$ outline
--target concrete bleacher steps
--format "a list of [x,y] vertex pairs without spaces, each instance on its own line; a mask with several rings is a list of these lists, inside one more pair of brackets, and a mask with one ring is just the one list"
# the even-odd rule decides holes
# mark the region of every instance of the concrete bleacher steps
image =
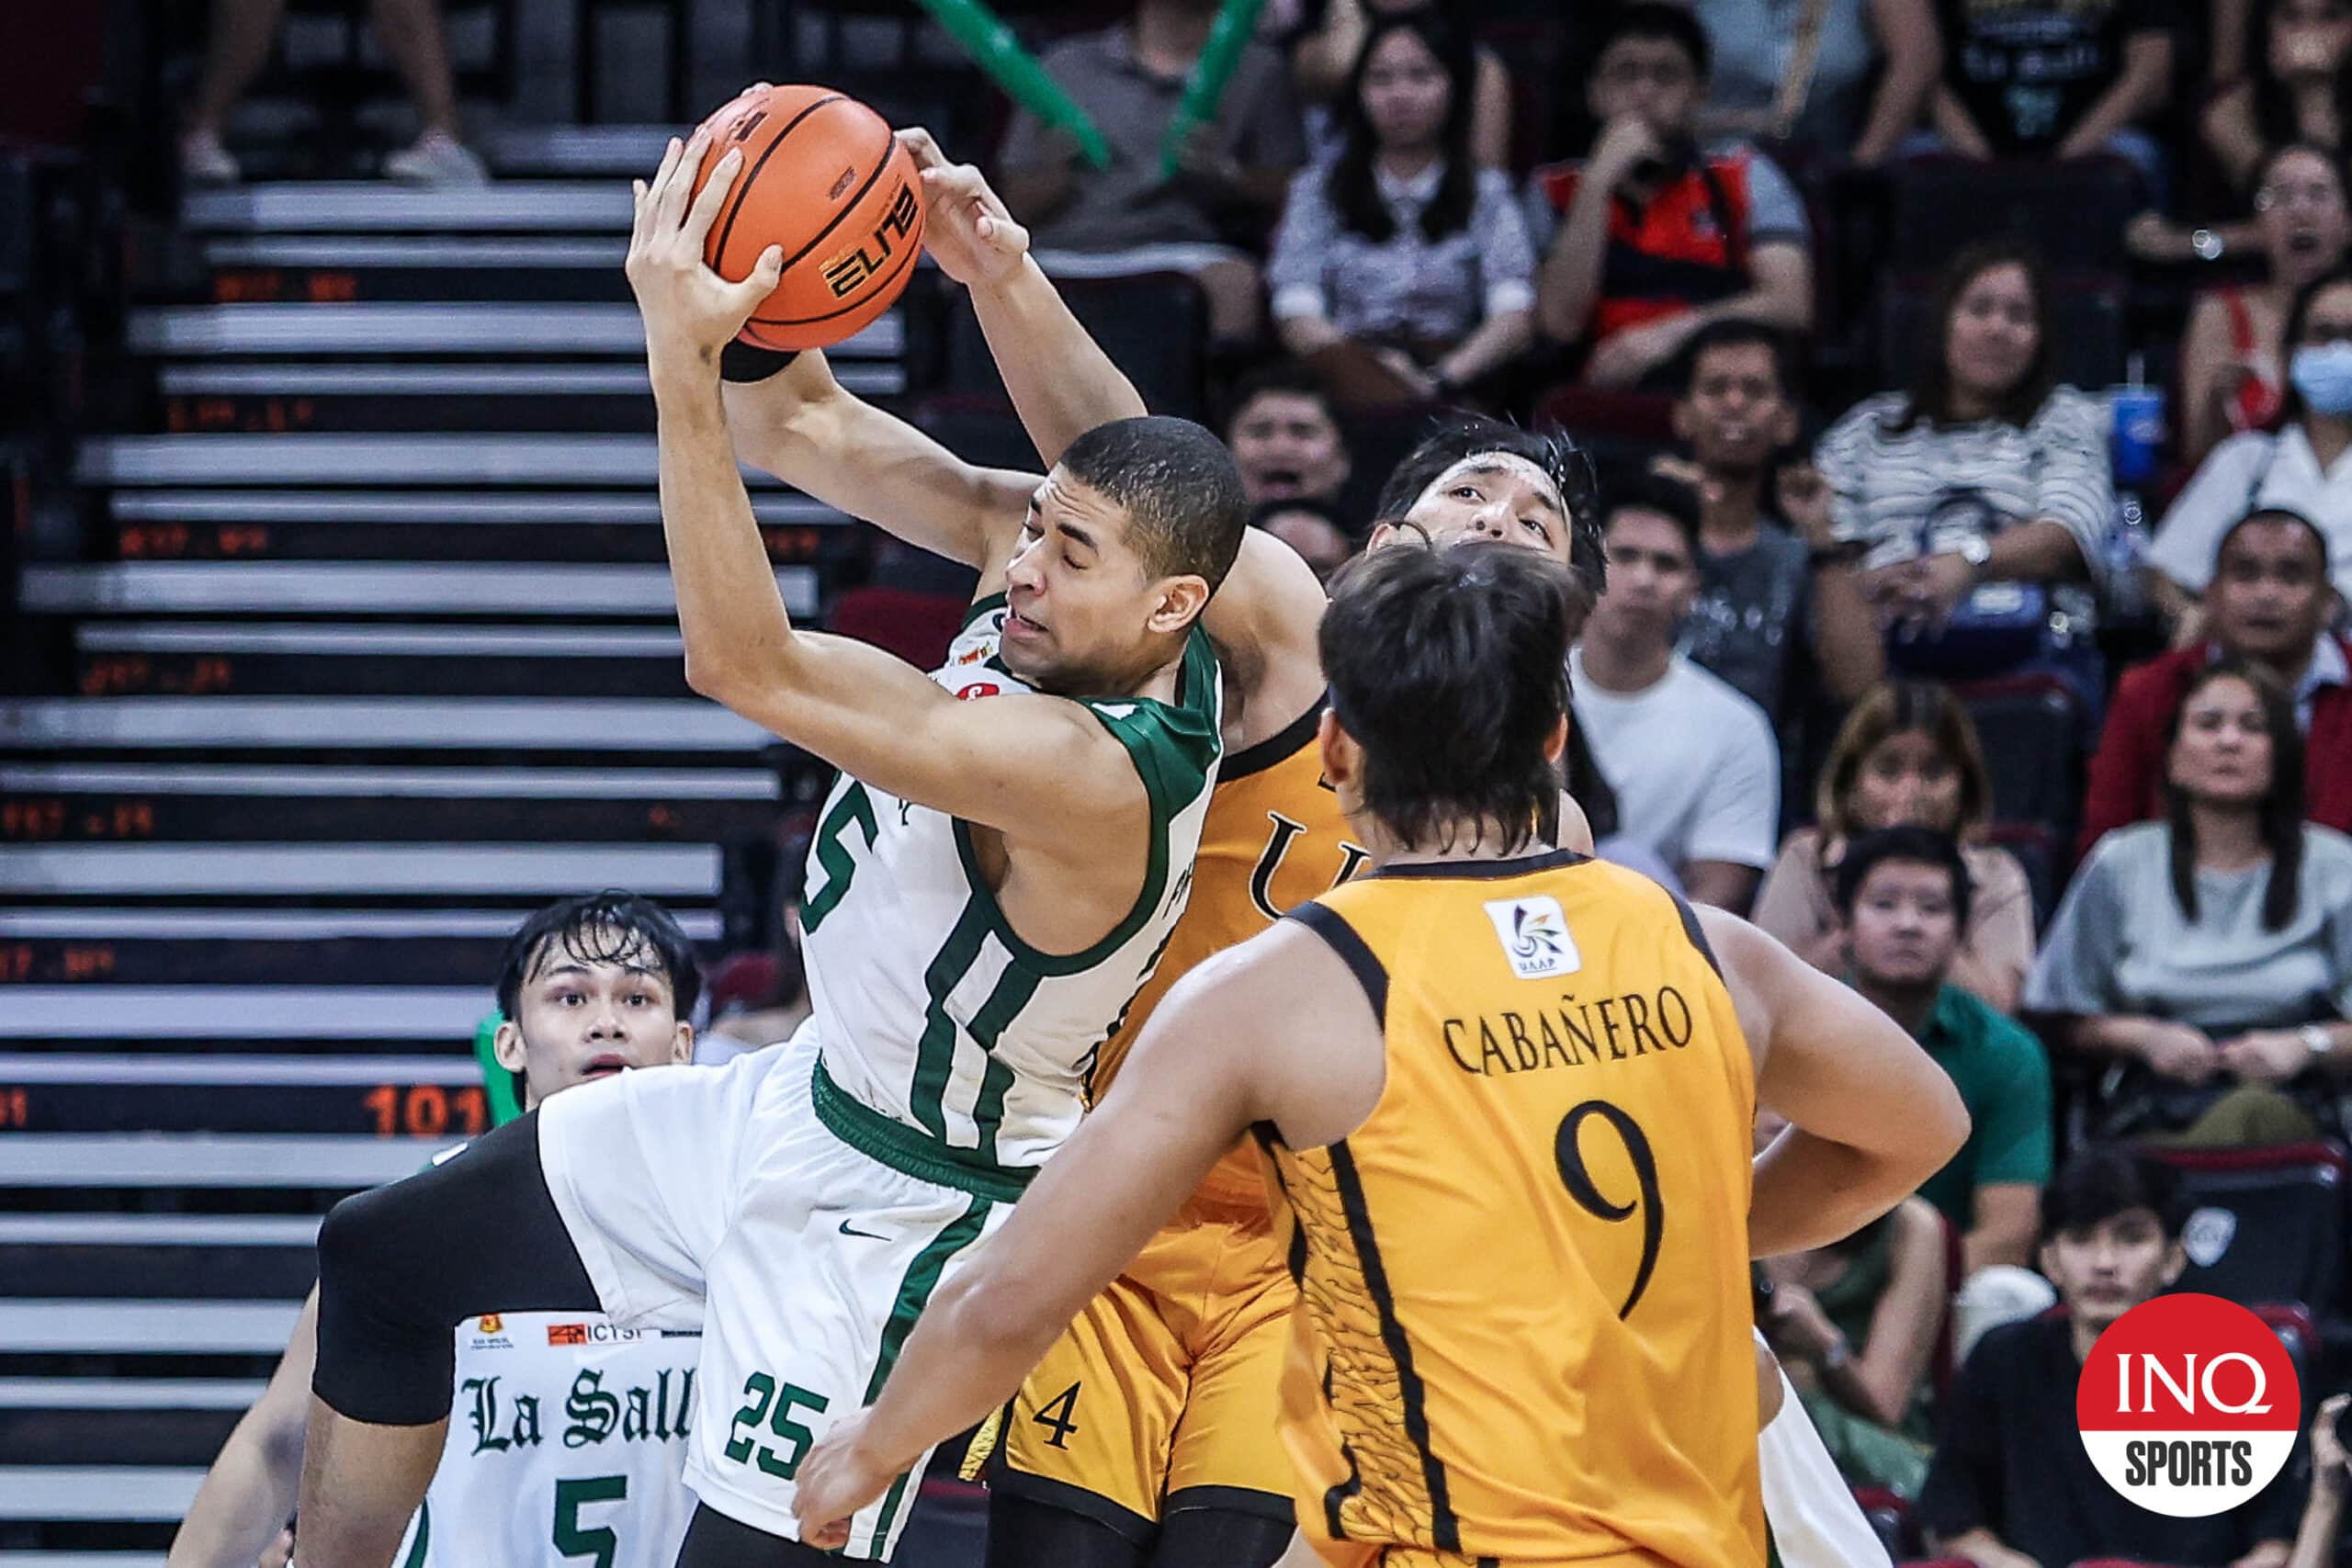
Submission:
[[[499,146],[501,169],[533,173],[480,192],[413,191],[377,185],[266,186],[192,197],[183,217],[199,268],[129,311],[126,345],[140,374],[120,427],[91,434],[76,454],[86,553],[26,561],[20,606],[56,660],[57,682],[0,698],[0,1568],[150,1568],[226,1431],[266,1379],[313,1277],[316,1224],[338,1197],[411,1173],[488,1115],[472,1043],[508,936],[527,912],[557,895],[619,885],[664,898],[708,957],[748,940],[799,761],[764,731],[688,692],[663,549],[642,334],[621,270],[630,197],[612,170],[650,168],[662,135],[619,130]],[[869,531],[789,488],[747,475],[752,513],[793,615],[817,625],[865,571]],[[886,401],[907,390],[907,326],[894,313],[831,356],[845,387]]]

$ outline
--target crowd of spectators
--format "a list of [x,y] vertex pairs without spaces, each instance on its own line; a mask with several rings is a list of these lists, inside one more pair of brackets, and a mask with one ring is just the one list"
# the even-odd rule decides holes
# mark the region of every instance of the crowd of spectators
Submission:
[[[2342,1138],[2352,1053],[2352,278],[2344,173],[2352,9],[2341,0],[2217,0],[2208,17],[2161,0],[1633,0],[1567,15],[1556,68],[1531,73],[1500,29],[1453,0],[1349,0],[1272,7],[1227,107],[1165,182],[1149,168],[1213,13],[1206,0],[1142,0],[1132,20],[1058,44],[1045,60],[1132,156],[1093,172],[1019,116],[1000,164],[1049,272],[1190,271],[1205,288],[1225,421],[1260,518],[1327,575],[1382,521],[1351,485],[1408,419],[1463,403],[1564,425],[1597,456],[1609,579],[1571,660],[1578,767],[1604,852],[1757,922],[1902,1023],[1955,1079],[1974,1122],[1968,1146],[1912,1201],[1837,1247],[1774,1262],[1759,1280],[1758,1315],[1849,1478],[1909,1504],[1930,1548],[1992,1568],[2107,1557],[2259,1568],[2330,1562],[2347,1471],[2331,1433],[2254,1503],[2188,1530],[2122,1503],[2091,1472],[2071,1428],[2074,1369],[2099,1329],[2181,1275],[2186,1213],[2169,1157]],[[2080,333],[2083,259],[1986,220],[1902,282],[1868,265],[1909,171],[1966,166],[1984,198],[2075,169],[2132,189],[2105,250],[2141,270],[2125,333],[2102,360]],[[2118,412],[2128,362],[2132,394],[2170,403],[2160,443]],[[1878,353],[1851,354],[1853,321],[1876,321]]]

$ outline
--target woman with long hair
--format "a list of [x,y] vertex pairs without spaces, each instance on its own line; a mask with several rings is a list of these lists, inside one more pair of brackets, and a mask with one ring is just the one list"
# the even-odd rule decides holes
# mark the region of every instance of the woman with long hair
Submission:
[[[1373,360],[1392,379],[1400,400],[1444,400],[1501,367],[1532,341],[1535,257],[1521,211],[1504,175],[1477,166],[1469,147],[1474,58],[1468,39],[1437,10],[1375,17],[1349,82],[1340,152],[1326,166],[1311,167],[1295,178],[1272,250],[1268,275],[1277,331],[1288,351],[1325,369]],[[1364,401],[1355,386],[1335,375],[1334,390]]]
[[2253,187],[2269,155],[2286,144],[2301,142],[2334,158],[2344,152],[2352,99],[2352,74],[2345,69],[2352,55],[2352,4],[2345,0],[2267,0],[2256,7],[2251,70],[2245,79],[2214,96],[2199,121],[2202,141],[2231,181],[2241,192]]
[[2253,512],[2281,511],[2307,518],[2325,539],[2332,576],[2339,592],[2352,585],[2352,271],[2338,267],[2307,283],[2290,305],[2282,336],[2287,356],[2287,389],[2276,430],[2250,430],[2226,439],[2211,453],[2165,513],[2147,556],[2150,593],[2174,624],[2176,644],[2192,642],[2202,637],[2203,622],[2196,603],[2212,579],[2222,537]]
[[[2101,559],[2113,510],[2106,407],[2054,378],[2047,327],[2047,282],[2034,253],[2015,243],[1996,242],[1969,247],[1946,268],[1937,296],[1931,342],[1908,390],[1877,395],[1855,406],[1820,440],[1815,465],[1834,490],[1834,535],[1859,557],[1861,586],[1893,638],[1889,652],[1902,658],[1907,643],[1926,644],[1912,667],[1949,676],[1990,672],[2034,656],[2047,614],[2016,615],[2017,637],[1999,643],[1987,636],[1966,649],[1937,647],[1947,626],[1988,584],[2020,584],[2048,592],[2089,578]],[[2074,589],[2055,594],[2086,626],[2092,612],[2088,595]],[[1987,604],[2018,599],[2014,589]]]
[[2207,1146],[2292,1141],[2334,1129],[2337,1082],[2352,1053],[2352,838],[2305,821],[2303,746],[2290,693],[2263,668],[2226,657],[2199,673],[2168,731],[2165,818],[2109,832],[2080,869],[2050,928],[2025,996],[2025,1008],[2052,1021],[2055,1038],[2101,1072],[2097,1113],[2101,1135],[2157,1134]]
[[1904,825],[1927,827],[1959,840],[1972,882],[1970,918],[1950,979],[2003,1012],[2013,1012],[2033,957],[2033,904],[2024,868],[2007,850],[1981,841],[1993,808],[1990,775],[1974,726],[1949,689],[1929,681],[1883,682],[1864,695],[1846,717],[1820,774],[1815,803],[1817,825],[1792,833],[1759,890],[1752,919],[1816,966],[1835,973],[1846,968],[1846,934],[1832,896],[1835,874],[1848,843],[1867,832]]
[[2285,325],[2295,298],[2312,281],[2343,266],[2352,236],[2343,174],[2333,154],[2305,141],[2289,141],[2267,152],[2255,197],[2255,234],[2267,271],[2261,283],[2231,283],[2199,293],[2184,333],[2180,366],[2182,455],[2192,463],[2199,461],[2227,434],[2270,426],[2282,410],[2286,394]]

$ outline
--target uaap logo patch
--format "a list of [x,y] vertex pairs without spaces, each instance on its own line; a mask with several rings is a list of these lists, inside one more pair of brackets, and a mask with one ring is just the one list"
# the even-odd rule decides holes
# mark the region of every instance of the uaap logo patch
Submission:
[[1523,979],[1548,978],[1575,973],[1581,968],[1581,959],[1557,900],[1548,895],[1489,901],[1484,906],[1515,976]]

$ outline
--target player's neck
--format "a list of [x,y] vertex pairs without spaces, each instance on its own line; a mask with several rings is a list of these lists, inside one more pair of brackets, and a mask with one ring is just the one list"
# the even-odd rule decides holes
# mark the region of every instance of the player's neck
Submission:
[[1352,829],[1368,852],[1371,870],[1398,865],[1421,864],[1484,863],[1521,858],[1544,852],[1547,846],[1538,842],[1521,842],[1511,848],[1512,839],[1489,819],[1457,819],[1438,823],[1416,844],[1405,842],[1376,818],[1363,817],[1351,820]]

